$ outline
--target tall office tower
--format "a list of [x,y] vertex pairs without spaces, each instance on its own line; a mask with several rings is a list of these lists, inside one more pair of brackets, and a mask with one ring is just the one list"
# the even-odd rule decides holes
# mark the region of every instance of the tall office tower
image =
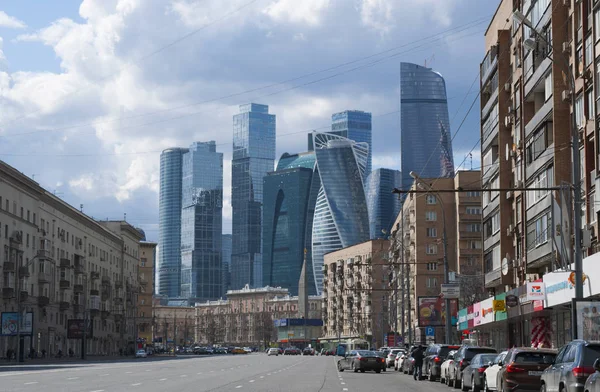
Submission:
[[224,297],[230,288],[231,284],[231,264],[232,242],[232,234],[222,234],[222,268],[223,272],[222,285],[223,283],[222,296]]
[[188,152],[183,155],[181,234],[181,261],[182,265],[181,290],[181,296],[193,302],[202,302],[220,298],[222,293],[222,210],[223,188],[223,154],[216,152],[216,145],[214,141],[204,143],[196,142],[191,145]]
[[369,240],[369,220],[365,194],[363,186],[369,151],[367,142],[359,143],[352,140],[329,133],[313,133],[314,149],[317,163],[315,170],[319,177],[321,184],[318,194],[315,209],[312,234],[312,261],[315,283],[318,294],[323,289],[323,270],[324,254]]
[[160,179],[159,202],[159,243],[158,278],[159,294],[172,298],[179,297],[181,284],[181,229],[182,195],[182,171],[183,155],[189,150],[182,148],[172,148],[162,151],[160,159]]
[[356,142],[364,142],[368,144],[369,153],[368,154],[366,172],[367,174],[371,172],[372,164],[372,117],[371,113],[355,110],[348,110],[343,112],[332,114],[332,128],[330,133],[350,139]]
[[233,117],[233,148],[232,171],[232,232],[233,236],[232,249],[232,276],[231,289],[241,289],[247,284],[253,287],[258,287],[262,285],[262,245],[261,239],[262,223],[263,178],[274,169],[276,124],[276,116],[269,113],[268,106],[252,103],[240,106],[240,113]]
[[365,191],[369,217],[370,239],[387,239],[393,224],[401,208],[401,202],[397,195],[391,193],[393,189],[401,187],[402,176],[400,171],[390,169],[380,168],[370,173],[366,180]]
[[[316,161],[314,152],[296,154],[283,154],[278,163],[276,171],[270,173],[264,178],[263,219],[263,286],[287,287],[291,295],[298,295],[300,274],[305,256],[304,250],[307,246],[307,238],[313,230],[307,230],[308,222],[312,223],[312,216],[316,199],[316,192],[311,192],[312,179]],[[309,279],[306,289],[311,296],[316,294],[314,279]],[[306,275],[313,277],[312,265],[307,257]]]
[[409,173],[413,171],[423,178],[454,177],[454,168],[446,90],[444,78],[437,72],[425,67],[410,63],[401,63],[400,67],[401,137],[401,159],[402,183],[404,188],[409,187],[413,180]]

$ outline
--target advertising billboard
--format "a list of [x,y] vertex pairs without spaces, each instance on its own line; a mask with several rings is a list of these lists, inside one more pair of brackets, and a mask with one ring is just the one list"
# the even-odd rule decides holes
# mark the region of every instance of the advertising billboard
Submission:
[[[440,297],[418,297],[418,302],[419,316],[418,321],[420,327],[433,326],[445,326],[446,318],[445,300]],[[452,323],[455,324],[457,319],[458,307],[458,300],[450,300],[451,306]]]
[[[68,319],[67,322],[67,339],[82,339],[83,337],[84,323],[84,319]],[[90,338],[93,337],[93,326],[89,319],[87,321],[86,338]]]
[[[17,336],[17,323],[19,318],[17,312],[3,312],[1,315],[1,327],[0,336]],[[33,331],[33,312],[27,312],[21,322],[19,330],[20,335],[32,335]]]
[[494,301],[494,297],[492,297],[480,302],[480,316],[479,325],[482,325],[494,322],[494,310],[493,305]]
[[600,300],[576,300],[575,303],[577,319],[577,338],[587,340],[600,340]]

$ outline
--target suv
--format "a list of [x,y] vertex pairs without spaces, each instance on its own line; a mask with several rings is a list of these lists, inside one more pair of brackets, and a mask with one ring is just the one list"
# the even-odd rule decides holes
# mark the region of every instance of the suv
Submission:
[[462,378],[462,372],[469,364],[475,355],[489,353],[497,353],[496,349],[487,347],[463,346],[455,353],[453,362],[449,364],[447,379],[447,384],[458,388],[461,386]]
[[432,381],[436,381],[440,376],[441,365],[444,361],[450,351],[457,350],[461,347],[457,345],[437,344],[433,344],[427,348],[424,354],[423,367],[423,374],[427,376],[428,380]]
[[541,377],[541,392],[583,392],[585,383],[588,376],[594,373],[593,365],[596,358],[600,357],[600,342],[590,342],[583,340],[574,340],[561,348],[558,353],[555,362],[544,371]]
[[514,348],[510,350],[501,362],[501,366],[496,377],[496,385],[499,392],[520,389],[540,391],[540,378],[544,370],[555,362],[556,354],[556,350],[548,349],[528,348]]

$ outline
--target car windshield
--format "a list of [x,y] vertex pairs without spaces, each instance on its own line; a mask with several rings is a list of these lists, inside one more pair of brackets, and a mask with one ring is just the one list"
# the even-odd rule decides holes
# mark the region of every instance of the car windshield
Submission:
[[486,365],[490,362],[493,362],[494,360],[497,356],[496,354],[480,354],[474,358],[474,362],[476,358],[477,360],[478,365],[479,364]]
[[554,363],[554,360],[557,354],[553,353],[531,352],[520,352],[515,355],[514,361],[515,363],[524,364],[550,364]]
[[378,356],[374,353],[376,352],[364,350],[359,350],[361,351],[357,351],[357,353],[359,356],[366,357],[374,357]]
[[446,358],[450,352],[452,352],[459,348],[458,346],[442,346],[439,351],[438,356],[442,358]]
[[395,350],[391,350],[390,354],[394,354],[395,355],[399,353],[400,352],[402,351],[399,349],[393,349]]
[[493,349],[489,348],[469,348],[469,349],[465,351],[465,354],[464,359],[469,360],[471,360],[475,355],[483,353],[495,353],[497,352]]
[[585,347],[584,348],[583,362],[583,366],[593,366],[594,361],[598,358],[600,357],[600,345],[589,345]]

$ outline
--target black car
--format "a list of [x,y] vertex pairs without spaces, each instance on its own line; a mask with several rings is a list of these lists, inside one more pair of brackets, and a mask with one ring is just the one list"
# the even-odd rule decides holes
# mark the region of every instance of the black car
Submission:
[[314,354],[314,350],[311,348],[308,347],[306,348],[302,351],[302,355],[308,355],[313,356]]
[[483,374],[491,362],[495,360],[498,355],[493,353],[491,354],[479,354],[475,355],[467,367],[463,370],[461,380],[462,380],[461,387],[461,391],[466,391],[470,388],[474,392],[479,392],[483,387]]
[[447,357],[450,351],[458,350],[461,347],[457,345],[437,344],[433,344],[427,348],[424,354],[423,367],[423,375],[427,377],[429,381],[435,381],[439,379],[441,374],[441,366]]
[[478,354],[497,353],[496,349],[487,347],[467,346],[462,346],[455,354],[453,363],[449,364],[447,384],[458,388],[461,386],[463,370],[469,365],[471,360]]
[[388,350],[381,350],[379,351],[375,351],[375,353],[378,357],[383,359],[382,365],[382,369],[385,373],[387,368],[386,359],[387,356],[386,351]]
[[347,369],[349,370],[353,370],[355,373],[359,371],[363,373],[367,370],[371,370],[381,374],[382,366],[385,366],[385,360],[377,355],[375,352],[366,350],[352,350],[339,360],[337,365],[338,371],[342,372]]

